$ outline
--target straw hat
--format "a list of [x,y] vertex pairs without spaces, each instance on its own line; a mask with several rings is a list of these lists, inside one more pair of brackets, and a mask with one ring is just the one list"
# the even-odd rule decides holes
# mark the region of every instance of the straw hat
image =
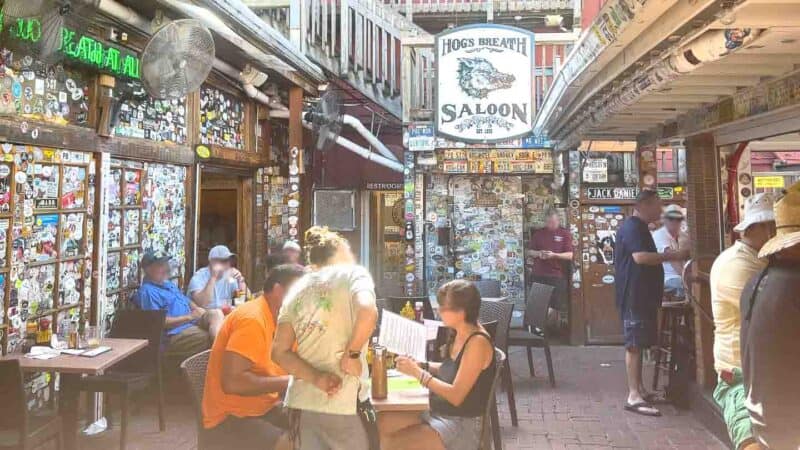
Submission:
[[767,257],[787,248],[800,244],[800,182],[798,182],[788,188],[785,195],[775,203],[774,210],[777,232],[776,236],[769,240],[762,248],[759,253],[759,257],[763,258]]
[[775,220],[774,211],[774,197],[768,193],[759,193],[747,199],[745,206],[744,218],[733,229],[738,233],[743,233],[749,227],[754,224],[766,222],[770,222]]

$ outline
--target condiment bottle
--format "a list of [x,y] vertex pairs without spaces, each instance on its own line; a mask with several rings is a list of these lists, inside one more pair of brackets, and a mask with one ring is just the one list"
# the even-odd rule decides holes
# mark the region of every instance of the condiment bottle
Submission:
[[415,320],[415,314],[414,310],[410,301],[407,301],[400,313],[400,315],[406,318],[411,320]]
[[423,302],[415,302],[414,310],[415,314],[415,320],[419,322],[423,322]]
[[372,365],[372,370],[371,397],[374,399],[385,399],[388,395],[388,391],[387,370],[385,357],[386,355],[385,348],[377,345],[374,350]]

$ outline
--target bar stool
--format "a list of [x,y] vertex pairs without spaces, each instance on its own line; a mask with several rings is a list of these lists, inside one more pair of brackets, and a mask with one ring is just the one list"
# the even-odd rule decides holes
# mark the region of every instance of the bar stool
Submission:
[[677,300],[670,296],[666,296],[661,307],[661,317],[656,345],[653,349],[655,358],[655,364],[652,385],[653,391],[658,390],[660,374],[663,370],[667,375],[667,380],[673,368],[674,358],[674,354],[678,340],[678,335],[681,325],[687,324],[691,316],[692,308],[687,300]]

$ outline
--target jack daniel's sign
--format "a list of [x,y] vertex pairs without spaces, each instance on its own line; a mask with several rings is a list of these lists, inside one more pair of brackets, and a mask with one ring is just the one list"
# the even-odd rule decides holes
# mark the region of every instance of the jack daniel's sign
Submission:
[[436,95],[436,129],[438,136],[465,142],[494,143],[528,135],[532,132],[534,111],[532,82],[534,54],[534,34],[518,28],[489,24],[481,24],[453,29],[436,36],[437,78]]

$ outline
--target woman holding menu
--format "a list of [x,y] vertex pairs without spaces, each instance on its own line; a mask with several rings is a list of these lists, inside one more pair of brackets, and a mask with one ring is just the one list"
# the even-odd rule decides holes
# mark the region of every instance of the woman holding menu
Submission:
[[494,348],[490,336],[478,322],[481,300],[480,293],[473,283],[465,280],[457,280],[444,284],[437,293],[443,324],[452,331],[445,349],[443,363],[419,363],[408,357],[398,357],[396,361],[398,370],[419,380],[430,391],[430,411],[418,416],[398,415],[378,416],[382,448],[396,450],[430,449],[457,450],[478,449],[481,431],[481,417],[490,398],[495,369]]

